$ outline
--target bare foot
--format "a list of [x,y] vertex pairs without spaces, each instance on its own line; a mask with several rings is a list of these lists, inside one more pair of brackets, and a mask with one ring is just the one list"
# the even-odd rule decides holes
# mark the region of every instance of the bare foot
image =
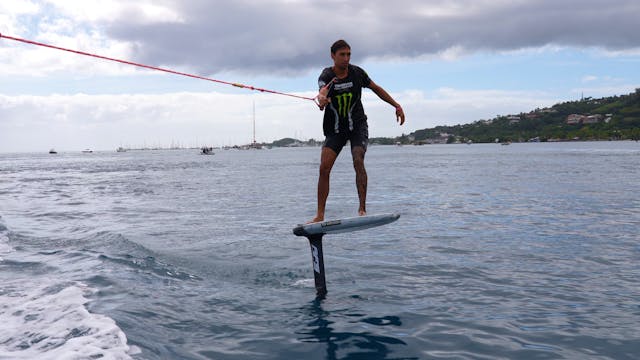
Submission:
[[324,215],[318,215],[312,220],[307,222],[306,224],[317,223],[315,222],[320,222],[324,221]]
[[364,210],[359,210],[358,213],[359,216],[366,216],[366,211]]

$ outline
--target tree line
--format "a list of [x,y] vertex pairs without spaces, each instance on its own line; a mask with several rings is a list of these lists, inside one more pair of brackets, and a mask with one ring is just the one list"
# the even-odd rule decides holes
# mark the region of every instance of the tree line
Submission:
[[[607,97],[596,99],[589,97],[576,101],[571,101],[557,104],[545,109],[536,109],[527,113],[508,116],[499,116],[490,120],[480,120],[472,123],[452,126],[442,126],[414,131],[410,134],[394,138],[373,138],[371,143],[386,144],[402,143],[463,142],[485,143],[499,141],[503,142],[546,141],[589,140],[640,140],[640,88],[627,95]],[[585,115],[602,115],[597,123],[589,123],[567,124],[567,117],[572,114]]]

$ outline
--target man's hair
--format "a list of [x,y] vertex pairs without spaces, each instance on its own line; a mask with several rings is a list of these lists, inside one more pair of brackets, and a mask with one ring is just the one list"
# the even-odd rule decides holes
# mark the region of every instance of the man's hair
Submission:
[[331,46],[331,53],[334,54],[339,50],[343,48],[346,48],[351,49],[349,44],[344,40],[341,39],[337,41]]

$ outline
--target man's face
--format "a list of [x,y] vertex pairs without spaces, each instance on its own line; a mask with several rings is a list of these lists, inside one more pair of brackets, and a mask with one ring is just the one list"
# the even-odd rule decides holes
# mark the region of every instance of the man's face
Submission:
[[350,61],[351,51],[349,48],[345,47],[338,50],[333,54],[331,54],[333,60],[336,67],[342,68],[346,68],[348,65]]

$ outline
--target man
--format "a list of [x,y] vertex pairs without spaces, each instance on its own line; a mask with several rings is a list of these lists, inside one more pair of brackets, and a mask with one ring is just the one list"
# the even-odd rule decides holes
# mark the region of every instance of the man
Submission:
[[326,138],[321,153],[317,197],[317,214],[311,222],[318,222],[324,220],[326,201],[329,193],[330,173],[336,159],[346,142],[350,142],[353,163],[356,174],[356,184],[359,200],[358,214],[362,216],[366,215],[367,175],[364,164],[364,158],[368,143],[368,124],[361,100],[362,88],[366,87],[371,89],[378,97],[391,105],[395,107],[397,120],[402,126],[406,118],[400,105],[381,87],[372,81],[364,70],[357,66],[350,64],[351,48],[345,40],[338,40],[331,46],[331,57],[334,61],[334,65],[323,70],[318,80],[320,89],[317,99],[320,110],[324,110],[323,129]]

